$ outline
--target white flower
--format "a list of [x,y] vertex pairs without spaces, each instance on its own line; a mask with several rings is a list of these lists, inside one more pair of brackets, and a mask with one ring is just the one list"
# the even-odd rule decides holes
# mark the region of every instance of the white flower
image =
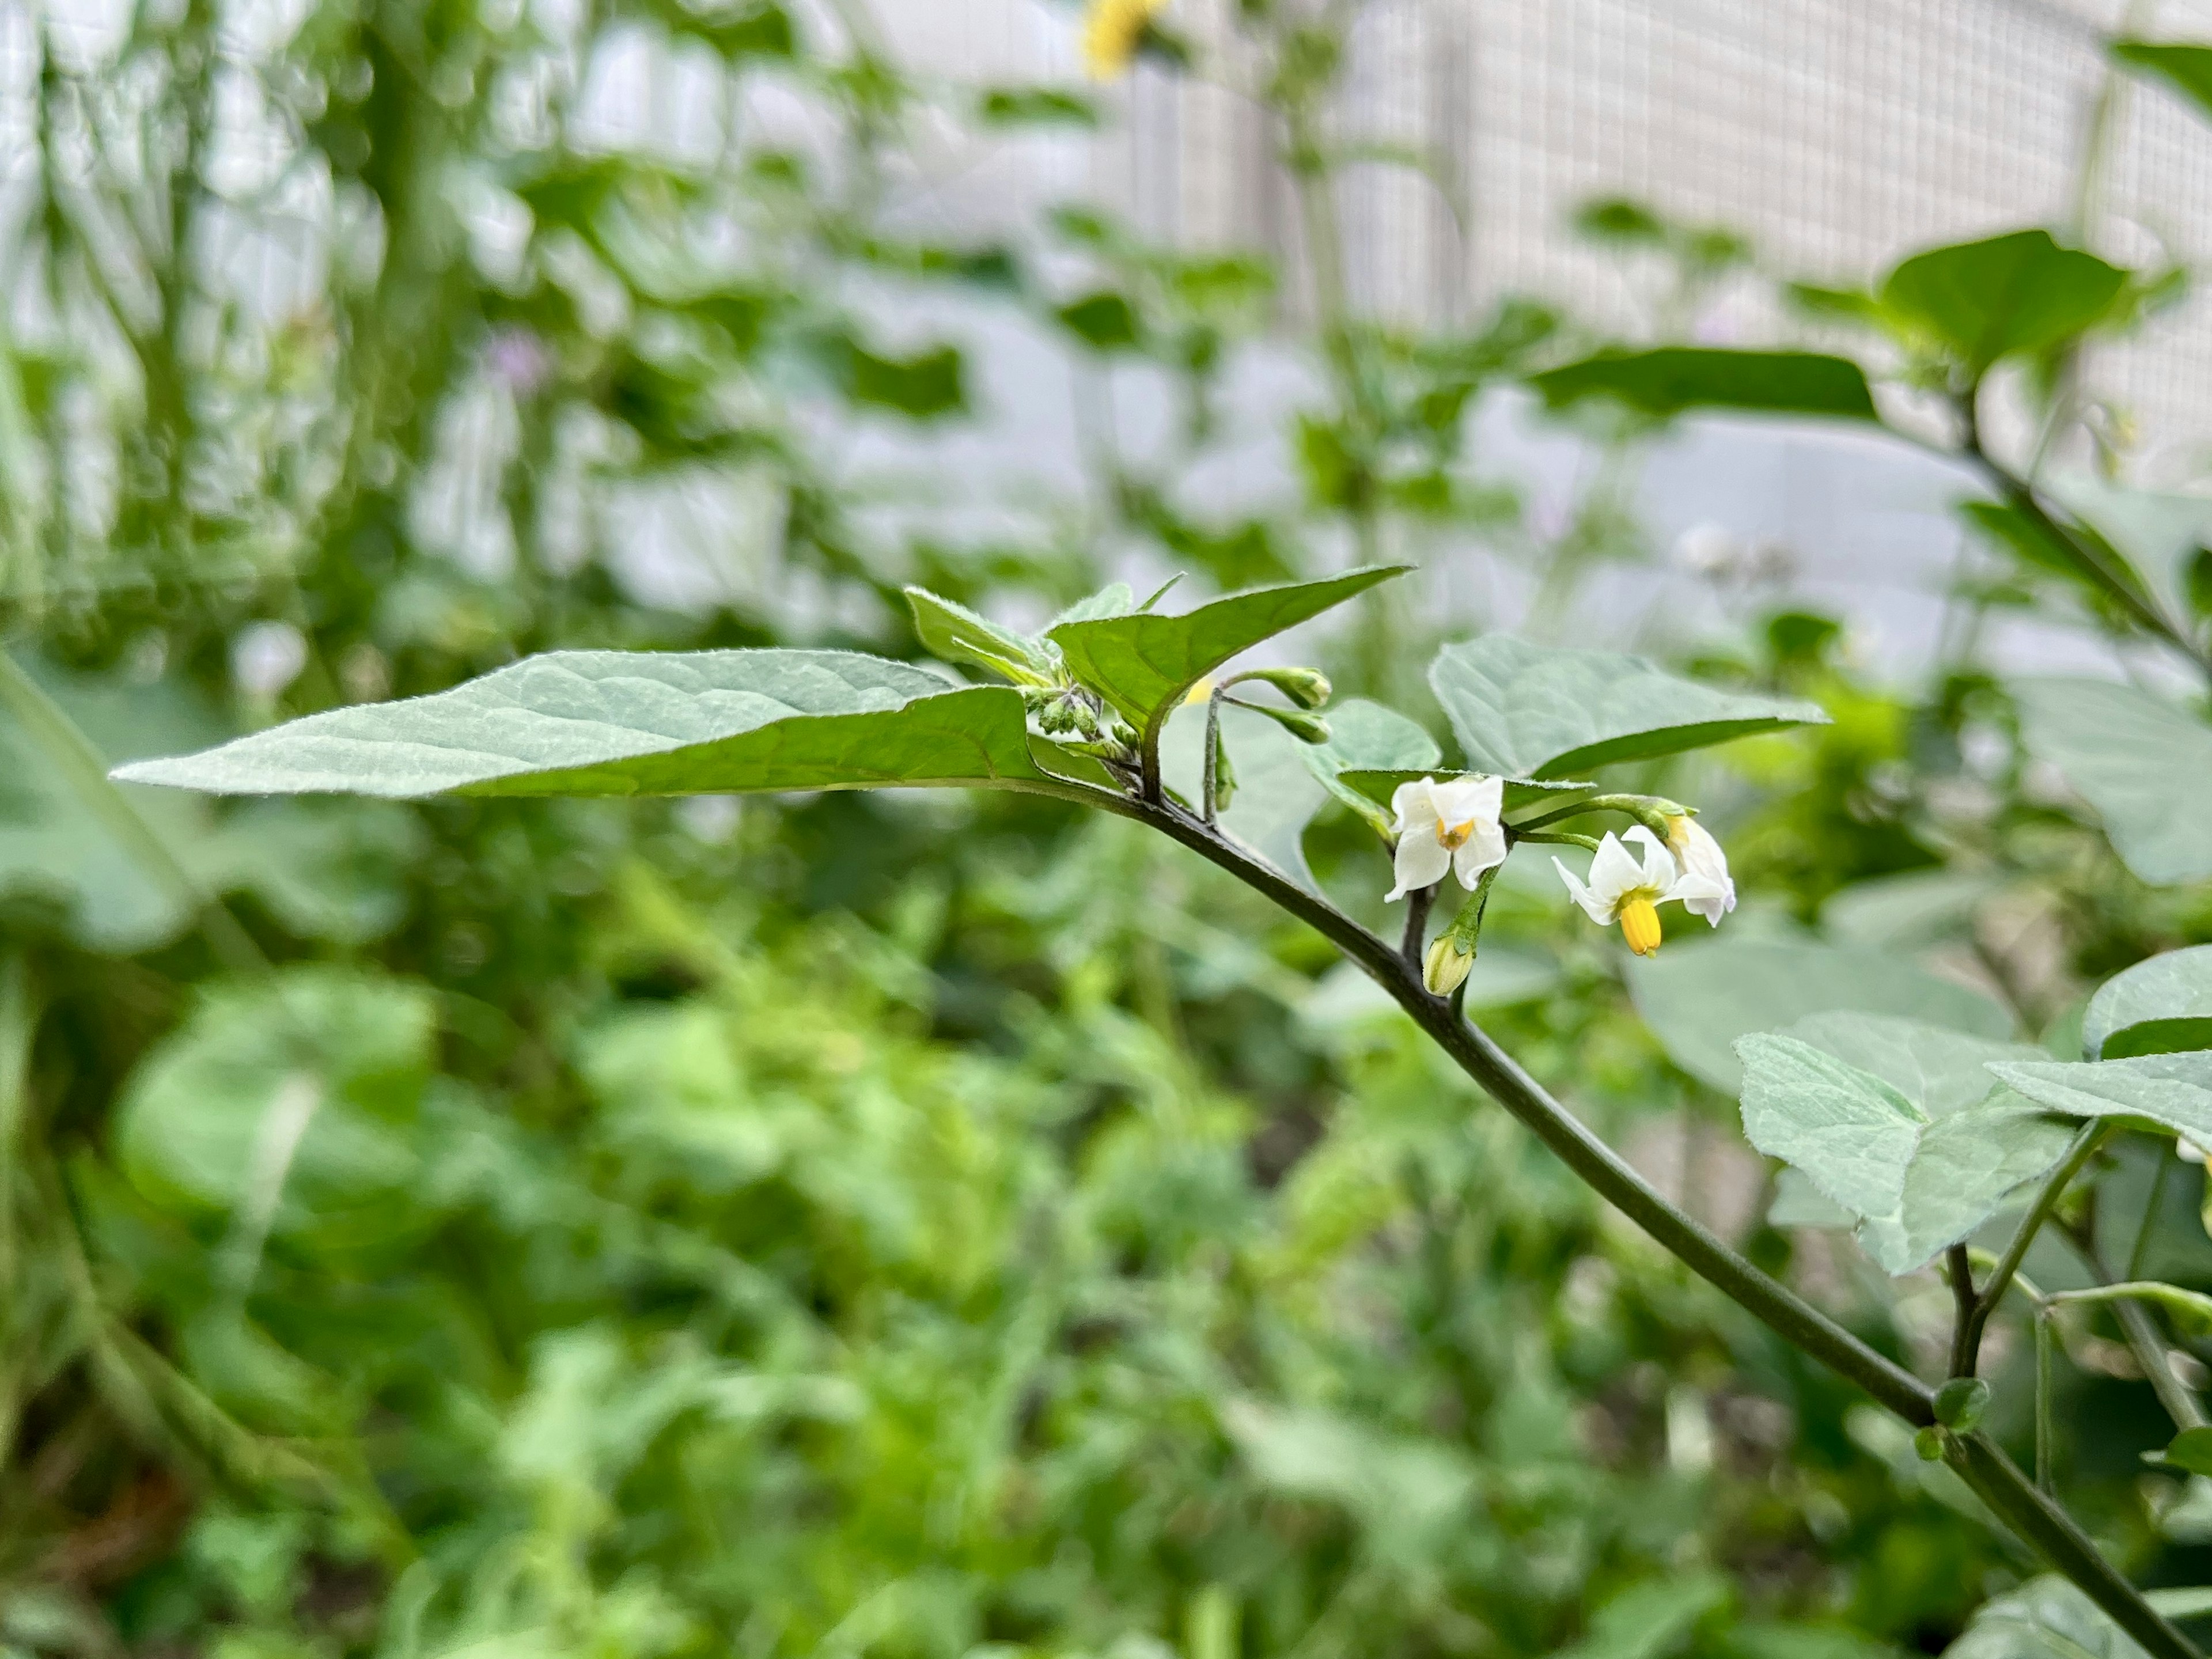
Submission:
[[1470,776],[1443,781],[1425,778],[1400,785],[1393,794],[1395,885],[1386,897],[1391,902],[1440,881],[1447,872],[1455,872],[1462,885],[1471,890],[1483,873],[1504,862],[1508,850],[1501,820],[1504,781],[1497,776]]
[[1619,923],[1631,951],[1640,957],[1657,951],[1662,936],[1656,906],[1668,901],[1717,902],[1723,890],[1711,877],[1680,872],[1664,844],[1649,830],[1638,824],[1626,832],[1626,841],[1642,842],[1644,851],[1641,866],[1619,837],[1608,831],[1594,855],[1588,884],[1578,879],[1555,856],[1553,863],[1576,902],[1600,926]]
[[1685,881],[1693,877],[1707,885],[1707,890],[1678,895],[1688,910],[1705,918],[1715,928],[1723,916],[1735,907],[1735,892],[1724,851],[1716,839],[1690,816],[1682,814],[1667,816],[1667,845],[1680,866]]

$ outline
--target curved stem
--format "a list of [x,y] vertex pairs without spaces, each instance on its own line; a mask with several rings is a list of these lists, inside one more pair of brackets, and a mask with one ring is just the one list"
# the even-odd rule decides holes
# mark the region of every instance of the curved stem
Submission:
[[[1155,805],[1123,798],[1109,802],[1085,790],[1097,805],[1148,823],[1235,876],[1321,933],[1378,983],[1458,1066],[1594,1188],[1679,1259],[1784,1339],[1862,1388],[1877,1401],[1916,1427],[1933,1423],[1933,1389],[1756,1267],[1668,1200],[1553,1097],[1487,1035],[1462,1018],[1451,1000],[1431,995],[1401,952],[1320,897],[1256,860],[1171,802]],[[1979,1432],[1947,1437],[1947,1458],[1991,1510],[2157,1659],[2201,1659],[2197,1650],[2101,1556],[2090,1539],[1990,1440]]]

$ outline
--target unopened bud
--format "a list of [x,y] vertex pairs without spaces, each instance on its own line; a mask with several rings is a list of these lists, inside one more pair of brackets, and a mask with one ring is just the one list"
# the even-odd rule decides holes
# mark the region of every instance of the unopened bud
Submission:
[[1327,721],[1317,716],[1296,710],[1267,708],[1261,705],[1240,703],[1240,707],[1249,708],[1267,715],[1302,742],[1311,744],[1326,744],[1331,739],[1331,730]]
[[1424,960],[1424,985],[1433,995],[1448,996],[1466,981],[1474,958],[1462,949],[1452,933],[1447,933],[1438,937],[1429,947]]
[[1328,702],[1334,690],[1327,676],[1310,667],[1292,667],[1256,669],[1239,675],[1238,679],[1262,681],[1275,687],[1303,709],[1316,709]]

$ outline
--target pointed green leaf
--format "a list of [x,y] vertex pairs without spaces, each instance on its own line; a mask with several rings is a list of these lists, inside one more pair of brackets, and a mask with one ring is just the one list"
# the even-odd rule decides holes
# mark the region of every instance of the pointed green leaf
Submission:
[[1928,1118],[1883,1080],[1795,1038],[1761,1033],[1740,1039],[1735,1048],[1745,1071],[1741,1108],[1745,1132],[1755,1147],[1801,1170],[1825,1196],[1862,1215],[1887,1213],[1902,1203],[1905,1174]]
[[1827,722],[1827,714],[1809,702],[1725,691],[1673,676],[1639,658],[1540,647],[1500,633],[1444,647],[1431,665],[1429,678],[1472,769],[1515,777],[1557,778],[1616,763],[1650,758],[1802,724]]
[[2212,1049],[2212,944],[2168,952],[2138,963],[2106,981],[2093,997],[2084,1017],[2083,1048],[2092,1059],[2115,1060],[2148,1054]]
[[1903,261],[1885,280],[1879,296],[1887,314],[1956,357],[1976,376],[2005,356],[2040,352],[2070,340],[2104,319],[2124,289],[2127,273],[2090,253],[2060,246],[2044,230],[2034,229],[1927,251]]
[[2197,105],[2200,115],[2212,115],[2212,47],[2197,45],[2159,43],[2136,40],[2123,40],[2112,43],[2110,51],[2115,60],[2160,78]]
[[1048,636],[1060,647],[1066,669],[1079,682],[1101,694],[1146,737],[1153,738],[1176,703],[1194,683],[1227,659],[1407,570],[1409,566],[1363,568],[1322,580],[1256,589],[1218,599],[1178,617],[1145,613],[1060,623]]
[[2198,1475],[2212,1475],[2212,1427],[2199,1426],[2181,1431],[2168,1445],[2163,1455],[2166,1463]]
[[962,605],[916,586],[904,589],[914,619],[917,635],[927,652],[945,662],[979,666],[1023,683],[1049,684],[1051,656],[1039,641],[1000,626]]
[[2023,739],[2031,755],[2054,766],[2101,817],[2115,852],[2134,873],[2153,885],[2181,884],[2212,876],[2212,726],[2135,687],[2111,682],[2078,679],[2037,679],[2015,684]]
[[912,785],[1006,785],[1045,781],[1030,757],[1020,694],[1008,687],[957,688],[914,666],[848,653],[765,650],[684,653],[556,653],[529,659],[442,694],[312,715],[191,757],[137,763],[118,770],[118,778],[223,793],[343,793],[412,799],[437,793],[603,795],[714,793]]
[[1644,351],[1608,351],[1530,376],[1530,383],[1553,409],[1593,398],[1606,398],[1662,419],[1696,408],[1875,421],[1878,417],[1863,371],[1848,359],[1815,353],[1666,347]]
[[1996,1062],[1989,1069],[2011,1088],[2045,1109],[2079,1118],[2133,1116],[2148,1119],[2202,1146],[2212,1145],[2212,1053],[2200,1051],[2087,1062]]
[[1869,1217],[1860,1225],[1857,1240],[1878,1264],[1893,1275],[1914,1271],[1988,1222],[2022,1186],[2044,1176],[2065,1155],[2074,1131],[2009,1091],[2000,1090],[1986,1100],[1939,1119],[1924,1130],[1908,1167],[1900,1204],[1888,1215]]
[[1985,1038],[2003,1039],[2013,1030],[2009,1016],[1987,997],[1921,969],[1910,957],[1860,945],[1832,945],[1809,939],[1751,938],[1724,930],[1710,939],[1670,945],[1628,978],[1637,1008],[1677,1065],[1724,1093],[1735,1094],[1742,1076],[1731,1046],[1735,1039],[1753,1032],[1783,1030],[1810,1014],[1844,1008],[1901,1015]]
[[1932,1121],[1981,1102],[1998,1085],[1985,1067],[1992,1060],[2036,1060],[2048,1058],[2045,1051],[1935,1025],[1916,1018],[1852,1010],[1835,1010],[1806,1017],[1783,1032],[1886,1081]]

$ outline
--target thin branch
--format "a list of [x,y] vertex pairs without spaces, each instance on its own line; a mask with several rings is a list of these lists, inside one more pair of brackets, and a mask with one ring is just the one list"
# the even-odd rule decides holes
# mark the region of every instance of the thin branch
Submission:
[[1979,1329],[1977,1321],[1978,1305],[1967,1248],[1962,1242],[1951,1246],[1946,1255],[1947,1273],[1954,1304],[1954,1327],[1950,1360],[1950,1375],[1954,1377],[1972,1376],[1976,1361]]
[[2085,1125],[2063,1158],[2045,1182],[2027,1215],[2023,1218],[1980,1293],[1962,1315],[1954,1335],[1953,1375],[1974,1376],[1981,1343],[1989,1321],[1998,1306],[2038,1232],[2050,1218],[2069,1183],[2093,1157],[2114,1127],[2109,1121],[2099,1120]]
[[1401,947],[1401,958],[1416,975],[1422,971],[1427,921],[1438,890],[1438,884],[1416,890],[1410,895]]

